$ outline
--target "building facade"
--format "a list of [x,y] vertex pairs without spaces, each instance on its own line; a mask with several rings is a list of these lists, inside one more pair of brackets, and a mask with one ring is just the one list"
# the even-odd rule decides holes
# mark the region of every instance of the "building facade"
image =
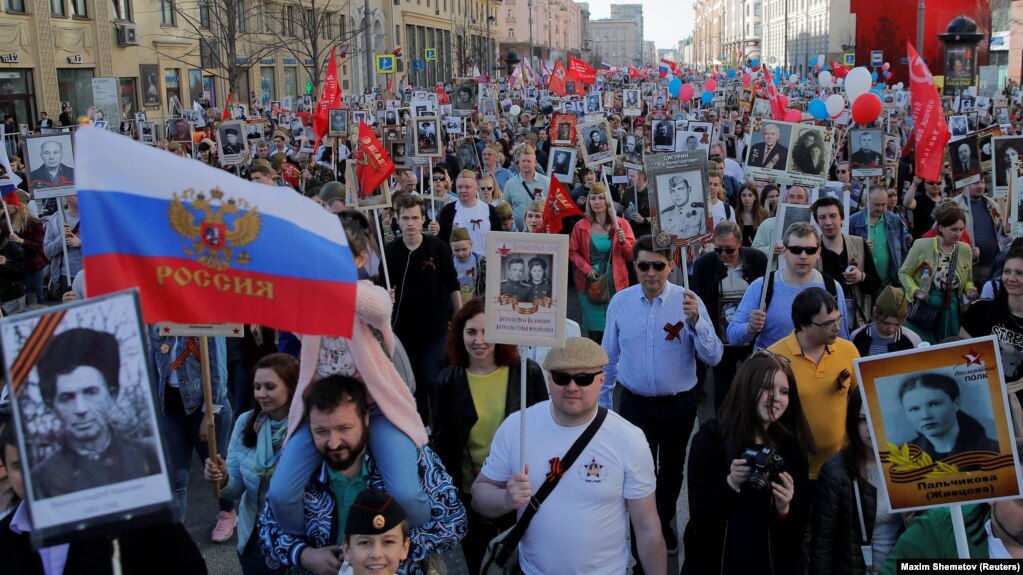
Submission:
[[722,64],[725,58],[724,47],[725,21],[725,0],[696,0],[694,4],[695,16],[693,36],[693,60],[692,64],[698,67],[707,68]]
[[597,67],[602,62],[615,66],[642,66],[642,36],[638,24],[632,20],[622,20],[601,19],[589,21],[590,40],[592,44],[592,48],[590,61]]
[[504,0],[497,9],[497,26],[499,30],[497,35],[505,52],[513,50],[524,60],[531,51],[535,61],[542,59],[552,60],[556,59],[565,60],[567,55],[581,57],[584,48],[583,35],[585,24],[584,10],[585,6],[569,0]]
[[763,33],[761,43],[761,60],[771,66],[781,66],[786,73],[804,75],[815,73],[811,60],[824,56],[825,60],[841,61],[846,47],[856,44],[856,15],[850,13],[850,0],[763,0]]

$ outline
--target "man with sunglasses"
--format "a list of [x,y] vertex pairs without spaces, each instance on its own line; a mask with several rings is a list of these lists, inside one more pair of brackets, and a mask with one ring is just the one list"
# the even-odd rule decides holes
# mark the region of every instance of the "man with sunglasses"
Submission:
[[768,351],[788,360],[799,386],[799,397],[814,439],[816,451],[808,455],[810,479],[815,482],[822,464],[842,448],[845,438],[845,418],[849,393],[854,393],[857,383],[853,371],[853,360],[860,357],[856,346],[844,336],[840,337],[844,313],[840,308],[841,301],[819,287],[810,287],[796,296],[791,305],[790,319],[794,329],[785,337],[769,347]]
[[562,475],[557,486],[543,502],[518,545],[520,566],[526,574],[584,573],[590,575],[619,574],[627,572],[628,558],[626,547],[628,520],[632,522],[640,563],[649,573],[667,573],[667,558],[655,501],[654,465],[641,430],[611,411],[569,469],[561,469],[560,461],[596,416],[609,355],[589,338],[567,337],[565,347],[551,349],[542,366],[549,374],[550,400],[530,406],[525,413],[526,460],[520,461],[520,444],[523,435],[521,413],[510,415],[495,432],[489,454],[472,487],[472,506],[483,516],[497,518],[513,511],[523,511],[550,473]]
[[[802,292],[812,287],[822,287],[837,297],[842,317],[847,317],[844,293],[841,286],[831,277],[815,269],[820,253],[821,238],[817,229],[807,222],[796,222],[787,227],[783,240],[785,267],[753,282],[745,292],[734,317],[727,327],[727,339],[731,345],[743,345],[753,342],[758,347],[768,347],[789,334],[793,328],[790,315],[794,299]],[[848,338],[848,329],[843,321],[839,333],[844,337]],[[767,290],[766,309],[762,309],[761,302],[765,289]]]
[[841,185],[842,191],[850,191],[850,208],[852,212],[856,212],[859,208],[862,200],[863,183],[857,179],[852,177],[850,164],[846,161],[842,161],[837,164],[835,171],[836,179]]
[[[728,324],[723,315],[717,313],[723,300],[737,301],[754,281],[763,276],[766,270],[767,258],[762,252],[753,248],[742,246],[742,230],[734,221],[723,221],[715,227],[713,234],[713,252],[705,253],[695,260],[690,280],[690,286],[707,308],[715,311],[709,316],[717,334],[724,335]],[[747,345],[724,345],[722,360],[713,368],[714,380],[714,400],[715,412],[720,407],[734,377],[738,362],[749,355],[751,348]]]
[[604,385],[601,391],[601,405],[611,408],[615,384],[623,385],[618,413],[643,431],[654,459],[660,462],[657,478],[657,509],[668,550],[676,550],[679,542],[670,522],[675,518],[677,501],[682,485],[686,448],[696,417],[699,390],[697,386],[697,359],[708,365],[718,365],[723,353],[723,346],[716,333],[708,311],[696,293],[667,281],[673,267],[668,255],[654,250],[650,235],[638,239],[633,246],[633,257],[640,283],[615,294],[609,303],[602,345],[609,357]]

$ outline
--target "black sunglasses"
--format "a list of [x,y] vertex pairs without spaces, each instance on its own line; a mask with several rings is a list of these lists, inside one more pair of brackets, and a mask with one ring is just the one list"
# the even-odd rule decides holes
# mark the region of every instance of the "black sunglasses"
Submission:
[[644,261],[637,261],[636,265],[639,271],[643,272],[647,272],[651,267],[655,270],[659,272],[664,270],[667,266],[667,262],[659,261],[654,262]]
[[717,247],[713,248],[716,253],[722,253],[731,254],[735,252],[737,248],[724,248]]
[[557,385],[563,387],[568,386],[573,380],[580,387],[587,387],[593,383],[596,377],[602,374],[603,372],[592,373],[588,374],[578,374],[574,375],[556,371],[551,371],[552,381]]
[[819,248],[818,246],[786,246],[786,250],[790,252],[795,255],[800,255],[804,253],[809,255],[813,255],[817,253]]

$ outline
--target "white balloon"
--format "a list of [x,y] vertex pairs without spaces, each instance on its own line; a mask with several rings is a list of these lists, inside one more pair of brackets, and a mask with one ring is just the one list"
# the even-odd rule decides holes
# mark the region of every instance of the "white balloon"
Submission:
[[844,83],[844,79],[842,78],[835,78],[834,83],[836,87],[842,87]]
[[797,75],[795,74],[791,74],[788,79],[790,84],[794,84],[798,83],[799,79]]
[[514,116],[518,116],[521,112],[521,107],[518,105],[512,105],[509,110],[510,115]]
[[843,97],[838,94],[832,94],[825,102],[827,111],[830,117],[836,117],[840,115],[844,109],[845,103]]
[[845,86],[846,97],[850,103],[855,101],[861,95],[869,91],[872,83],[872,79],[869,70],[865,67],[857,67],[850,71],[846,77]]
[[821,87],[826,88],[830,87],[832,80],[832,76],[830,72],[825,70],[826,71],[821,71],[818,75],[818,80]]

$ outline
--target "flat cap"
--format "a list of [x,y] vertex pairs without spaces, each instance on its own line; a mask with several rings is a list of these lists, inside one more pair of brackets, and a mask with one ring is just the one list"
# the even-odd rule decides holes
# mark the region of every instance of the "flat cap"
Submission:
[[588,338],[574,337],[566,339],[564,348],[552,348],[545,358],[543,368],[549,371],[561,371],[573,369],[582,369],[604,367],[609,361],[608,355],[601,346]]
[[368,489],[359,493],[349,510],[345,527],[345,535],[379,535],[391,530],[400,525],[407,517],[405,510],[389,495],[373,489]]

